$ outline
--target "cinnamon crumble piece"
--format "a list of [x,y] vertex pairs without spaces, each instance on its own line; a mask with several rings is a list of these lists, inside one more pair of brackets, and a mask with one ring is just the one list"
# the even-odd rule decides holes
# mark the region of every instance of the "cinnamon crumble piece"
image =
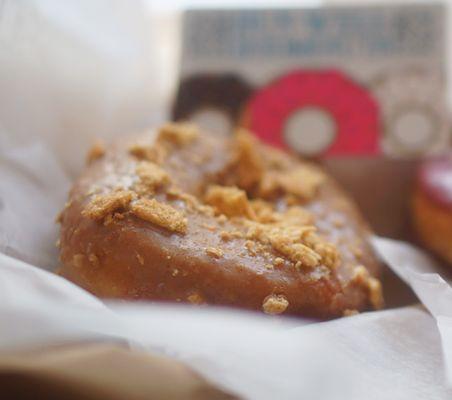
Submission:
[[359,314],[359,311],[355,309],[345,309],[343,313],[344,318],[345,317],[357,315]]
[[313,245],[313,249],[321,256],[322,262],[324,265],[331,269],[335,268],[339,265],[340,259],[340,254],[335,246],[330,243],[324,242],[318,242]]
[[119,220],[124,219],[124,214],[123,214],[116,212],[115,213],[109,214],[103,219],[104,226],[108,226],[114,222],[115,221]]
[[314,197],[319,187],[325,180],[325,176],[321,173],[313,169],[306,166],[301,166],[296,168],[292,171],[282,176],[280,183],[286,193],[292,194],[301,198],[309,200]]
[[236,164],[238,183],[239,186],[246,189],[250,188],[261,180],[264,169],[263,161],[260,153],[256,150],[258,147],[258,140],[250,133],[243,129],[239,129],[236,133],[235,139]]
[[235,187],[226,187],[214,185],[209,187],[205,196],[205,202],[216,208],[218,212],[230,217],[237,216],[243,216],[251,219],[255,219],[255,214],[249,203],[246,192]]
[[359,260],[360,259],[363,257],[363,252],[362,248],[357,245],[353,245],[348,247],[351,252],[355,257],[355,258]]
[[136,257],[138,261],[141,265],[144,265],[144,258],[138,253],[136,253]]
[[60,224],[61,224],[63,220],[64,210],[62,210],[56,215],[55,219],[55,223]]
[[86,158],[86,162],[89,166],[92,162],[104,156],[106,151],[105,152],[105,147],[102,141],[98,140],[97,139],[88,152]]
[[99,265],[99,261],[98,257],[94,254],[89,254],[88,259],[89,261],[94,267],[98,267]]
[[167,150],[163,146],[156,144],[151,145],[150,143],[142,143],[138,142],[128,146],[129,153],[139,159],[146,160],[153,162],[157,164],[161,164],[165,159],[167,155]]
[[306,245],[299,243],[288,243],[281,237],[275,237],[271,242],[275,249],[285,256],[290,260],[296,263],[299,262],[297,269],[301,268],[302,265],[307,267],[312,268],[320,264],[321,259],[320,255]]
[[73,256],[72,261],[73,265],[78,268],[82,268],[84,264],[85,256],[84,254],[78,253]]
[[384,304],[384,303],[381,284],[379,280],[373,277],[370,277],[368,281],[368,285],[370,302],[375,309],[379,309],[383,308]]
[[[337,248],[333,245],[314,233],[316,229],[313,225],[303,225],[307,220],[303,210],[299,207],[294,207],[293,211],[289,210],[285,214],[275,213],[272,219],[277,222],[263,224],[248,220],[243,222],[248,228],[246,236],[247,238],[271,247],[284,256],[295,265],[297,269],[304,267],[313,268],[323,263],[326,266],[331,269],[335,268],[339,262],[339,253]],[[297,214],[300,219],[296,218]]]
[[244,236],[242,232],[236,230],[234,231],[222,231],[220,232],[220,236],[223,241],[228,241],[233,239],[236,238],[236,239],[241,238]]
[[274,315],[280,314],[286,311],[289,305],[289,303],[286,297],[282,295],[271,294],[264,299],[262,306],[263,311],[267,314]]
[[364,266],[360,265],[354,268],[354,270],[351,282],[355,284],[359,285],[363,287],[368,291],[369,295],[370,302],[374,309],[381,309],[384,304],[381,285],[380,281],[370,275],[370,274]]
[[187,220],[182,212],[177,210],[171,206],[160,202],[154,199],[148,199],[142,198],[131,204],[130,208],[131,212],[139,218],[157,225],[170,231],[181,233],[185,233],[187,229]]
[[130,202],[133,198],[133,192],[125,190],[119,190],[108,194],[96,195],[85,208],[82,212],[82,215],[86,216],[92,219],[101,220],[113,212],[123,208],[126,208]]
[[196,126],[192,124],[188,123],[167,123],[160,128],[159,132],[158,141],[164,141],[179,146],[183,146],[189,144],[199,137],[199,132]]
[[204,303],[204,300],[202,296],[198,293],[191,293],[187,298],[188,301],[192,304],[199,305]]
[[227,221],[227,217],[223,214],[222,214],[218,216],[218,222],[222,224]]
[[285,265],[284,264],[284,259],[280,257],[276,257],[274,261],[274,265],[277,266]]
[[270,170],[266,172],[260,182],[259,191],[260,195],[265,198],[271,198],[282,193],[295,196],[304,200],[312,199],[315,195],[318,189],[325,179],[325,177],[321,172],[304,165],[302,166],[298,166],[291,170]]
[[206,229],[210,231],[212,231],[212,232],[217,230],[217,227],[215,225],[205,224],[207,223],[202,223],[201,226]]
[[255,256],[256,255],[256,251],[255,242],[251,241],[252,240],[248,240],[245,242],[245,246],[251,255]]
[[224,253],[221,249],[212,247],[207,247],[205,250],[208,255],[213,257],[216,258],[221,258],[224,254]]
[[168,174],[161,168],[157,165],[151,162],[145,161],[141,161],[137,166],[135,171],[141,182],[147,189],[153,191],[160,187],[167,185],[170,181]]

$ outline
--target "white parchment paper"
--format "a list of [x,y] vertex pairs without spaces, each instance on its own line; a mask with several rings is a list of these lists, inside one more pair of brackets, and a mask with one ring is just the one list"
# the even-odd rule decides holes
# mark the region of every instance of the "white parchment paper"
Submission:
[[328,322],[316,323],[307,320],[275,318],[221,309],[149,304],[105,303],[50,272],[57,265],[55,216],[62,207],[72,180],[81,168],[84,154],[93,137],[107,138],[159,122],[164,118],[164,106],[156,99],[153,83],[156,79],[153,43],[158,39],[141,4],[133,1],[0,1],[0,351],[52,343],[86,340],[118,341],[144,350],[165,353],[183,361],[214,382],[248,399],[452,399],[452,288],[437,273],[437,266],[423,253],[408,245],[376,237],[373,243],[384,260],[415,292],[423,304],[377,312],[372,312]]

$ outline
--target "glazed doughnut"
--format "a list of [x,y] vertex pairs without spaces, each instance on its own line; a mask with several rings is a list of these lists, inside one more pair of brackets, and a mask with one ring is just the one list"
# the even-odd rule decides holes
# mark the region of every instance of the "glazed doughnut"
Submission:
[[382,306],[381,285],[377,278],[380,266],[367,241],[369,231],[352,202],[332,180],[318,167],[259,143],[255,137],[243,131],[230,138],[218,137],[200,132],[194,126],[186,124],[167,124],[158,131],[115,143],[106,149],[97,147],[90,153],[88,166],[70,192],[69,199],[59,218],[61,225],[60,244],[61,274],[100,297],[214,304],[260,310],[270,314],[284,313],[323,318],[335,317]]
[[422,243],[430,250],[451,265],[452,263],[452,154],[448,154],[440,157],[423,162],[418,171],[416,188],[413,198],[413,216],[414,226],[418,236]]

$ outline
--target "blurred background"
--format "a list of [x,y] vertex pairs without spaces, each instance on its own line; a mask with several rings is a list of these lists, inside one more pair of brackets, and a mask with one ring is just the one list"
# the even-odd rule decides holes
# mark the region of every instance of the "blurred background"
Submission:
[[83,155],[95,138],[105,139],[154,126],[167,119],[192,120],[206,127],[214,134],[229,134],[236,127],[245,127],[270,144],[322,163],[352,194],[378,234],[389,237],[413,239],[409,213],[411,197],[419,162],[426,157],[446,153],[450,147],[450,112],[452,93],[447,83],[451,70],[450,55],[450,3],[446,1],[364,1],[336,0],[314,1],[224,1],[176,0],[110,1],[0,0],[0,126],[3,130],[0,145],[6,147],[36,141],[51,148],[69,178],[77,176],[83,163]]

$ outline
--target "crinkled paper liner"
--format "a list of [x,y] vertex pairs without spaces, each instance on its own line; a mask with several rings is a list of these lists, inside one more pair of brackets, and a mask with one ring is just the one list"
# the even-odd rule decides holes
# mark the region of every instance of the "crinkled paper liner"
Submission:
[[147,20],[139,2],[101,1],[59,3],[46,0],[31,0],[27,3],[11,1],[0,2],[0,75],[3,79],[0,100],[0,350],[20,349],[51,344],[86,341],[117,342],[146,351],[166,354],[185,363],[216,384],[242,396],[254,399],[442,399],[451,398],[452,370],[452,290],[438,274],[436,265],[420,251],[407,244],[375,237],[374,244],[381,257],[415,292],[425,307],[418,305],[367,313],[327,322],[264,316],[225,309],[151,304],[105,303],[51,272],[57,265],[55,214],[62,208],[71,182],[81,167],[81,157],[94,135],[106,138],[160,121],[165,113],[148,111],[165,109],[152,95],[157,81],[154,68],[157,62],[146,34]]

